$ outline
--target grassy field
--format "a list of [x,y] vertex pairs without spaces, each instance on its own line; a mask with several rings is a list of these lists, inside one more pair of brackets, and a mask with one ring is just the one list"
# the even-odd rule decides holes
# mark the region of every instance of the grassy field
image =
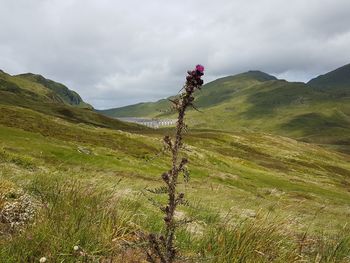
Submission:
[[[197,104],[205,113],[190,110],[188,117],[189,130],[185,137],[185,144],[182,154],[189,159],[190,183],[180,183],[178,191],[184,192],[188,201],[176,214],[178,221],[190,219],[190,223],[180,228],[176,237],[176,244],[180,252],[179,262],[350,262],[350,238],[348,225],[350,216],[350,156],[348,152],[350,114],[347,96],[338,96],[343,87],[332,91],[331,96],[324,90],[301,83],[287,83],[261,72],[255,71],[221,79],[208,84],[197,96]],[[161,174],[169,169],[170,154],[163,150],[162,136],[174,133],[171,128],[155,130],[134,124],[124,123],[93,111],[73,92],[63,85],[32,74],[12,76],[0,71],[0,262],[37,262],[44,257],[50,262],[145,262],[145,234],[162,230],[163,220],[157,204],[165,201],[165,196],[155,196],[148,190],[162,186]],[[134,118],[141,111],[149,116],[171,116],[167,99],[156,104],[147,103],[125,108],[123,114],[132,114]]]
[[[153,130],[112,121],[109,125],[94,124],[87,115],[80,121],[46,112],[51,110],[44,108],[40,111],[2,104],[0,112],[0,211],[7,211],[0,221],[0,262],[37,262],[43,256],[50,262],[126,262],[143,262],[144,256],[141,237],[143,233],[160,231],[162,226],[161,214],[148,198],[153,195],[145,189],[161,186],[160,174],[169,168],[169,155],[162,151],[162,134],[172,133],[171,129]],[[180,262],[349,262],[350,242],[348,223],[350,216],[350,156],[345,154],[288,138],[259,132],[245,131],[229,132],[225,131],[192,129],[186,135],[184,153],[190,161],[191,182],[178,185],[189,201],[188,205],[181,207],[177,215],[178,219],[191,218],[192,222],[178,231],[176,242],[182,256]],[[154,201],[161,202],[165,198],[156,196]]]

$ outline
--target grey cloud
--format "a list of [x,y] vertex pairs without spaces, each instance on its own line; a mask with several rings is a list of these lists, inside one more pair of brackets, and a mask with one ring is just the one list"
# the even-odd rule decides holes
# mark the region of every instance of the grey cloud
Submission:
[[176,93],[182,87],[185,71],[200,62],[206,66],[206,81],[212,80],[217,77],[241,72],[252,69],[258,69],[285,79],[305,81],[316,75],[350,62],[350,2],[346,0],[298,0],[294,1],[268,0],[230,0],[212,1],[206,0],[176,1],[152,0],[148,1],[76,0],[61,1],[57,0],[0,0],[1,9],[0,24],[0,68],[13,74],[28,72],[39,73],[53,79],[64,83],[81,94],[83,98],[98,108],[106,108],[162,98]]

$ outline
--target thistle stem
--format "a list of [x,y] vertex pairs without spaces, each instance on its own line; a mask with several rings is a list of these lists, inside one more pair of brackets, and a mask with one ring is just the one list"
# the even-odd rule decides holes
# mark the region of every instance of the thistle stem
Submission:
[[[201,79],[204,70],[203,66],[197,65],[195,70],[192,71],[188,71],[187,81],[184,87],[184,92],[180,95],[180,99],[172,101],[176,110],[178,111],[178,116],[175,135],[175,140],[174,144],[168,136],[164,136],[164,141],[170,148],[172,155],[172,161],[171,170],[168,172],[163,174],[162,177],[167,186],[168,192],[168,201],[165,208],[161,210],[165,213],[164,221],[165,223],[165,236],[160,238],[158,241],[152,233],[149,238],[152,250],[160,262],[165,263],[170,263],[174,262],[176,254],[176,250],[174,246],[174,242],[176,226],[176,222],[174,217],[177,206],[183,198],[184,194],[180,193],[177,198],[176,188],[178,181],[178,174],[184,171],[184,166],[187,162],[187,159],[182,159],[181,163],[179,163],[179,152],[182,146],[182,136],[185,125],[184,122],[185,113],[188,106],[193,106],[192,102],[194,101],[193,93],[200,88],[203,83]],[[161,244],[163,248],[159,248]]]

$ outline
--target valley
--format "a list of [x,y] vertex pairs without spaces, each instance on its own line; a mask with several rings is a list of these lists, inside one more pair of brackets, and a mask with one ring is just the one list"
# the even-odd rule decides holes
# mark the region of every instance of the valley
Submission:
[[[193,110],[188,113],[188,129],[182,154],[189,159],[190,182],[179,184],[179,190],[185,193],[188,203],[179,208],[178,218],[191,218],[191,224],[179,229],[176,242],[184,256],[196,262],[229,262],[234,257],[239,262],[314,262],[321,257],[324,262],[347,262],[350,251],[349,221],[350,215],[350,158],[348,145],[350,141],[349,98],[343,94],[350,86],[339,86],[332,94],[320,87],[302,83],[290,83],[258,71],[254,71],[209,82],[197,95],[196,103],[200,112]],[[169,169],[170,155],[164,149],[162,137],[174,133],[172,126],[154,129],[136,123],[122,122],[124,117],[174,119],[167,100],[151,103],[145,103],[107,111],[97,111],[73,93],[62,93],[62,89],[51,88],[52,81],[30,74],[11,76],[3,72],[0,77],[0,211],[10,211],[0,222],[0,259],[6,258],[8,262],[36,262],[43,256],[54,262],[146,262],[142,246],[138,246],[142,232],[159,232],[162,227],[161,215],[150,199],[152,195],[147,189],[162,186],[161,174]],[[155,196],[154,202],[164,201],[165,196]],[[72,249],[76,246],[84,252],[79,254]],[[28,220],[20,216],[28,212]],[[31,201],[23,203],[24,197]]]
[[[203,89],[197,93],[196,106],[199,111],[193,110],[188,113],[188,122],[191,127],[207,129],[205,128],[230,131],[234,130],[238,131],[246,129],[261,132],[266,132],[289,137],[303,141],[331,147],[349,153],[350,133],[350,101],[348,80],[350,75],[350,65],[346,65],[336,70],[330,72],[307,83],[290,82],[283,80],[279,80],[272,76],[259,71],[252,71],[219,79],[204,85]],[[107,116],[118,117],[137,117],[174,118],[169,101],[164,99],[156,102],[137,104],[119,108],[100,111]]]

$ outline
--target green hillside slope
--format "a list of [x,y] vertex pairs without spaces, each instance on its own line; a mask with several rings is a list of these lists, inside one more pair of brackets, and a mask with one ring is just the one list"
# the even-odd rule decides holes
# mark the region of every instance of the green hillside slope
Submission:
[[[207,107],[212,106],[229,99],[237,91],[243,88],[262,82],[276,79],[275,77],[259,71],[249,71],[249,72],[223,78],[216,80],[205,85],[202,90],[196,94],[196,105],[200,107]],[[169,99],[164,99],[156,102],[150,102],[140,103],[123,107],[98,111],[110,117],[155,117],[171,113]]]
[[52,91],[61,99],[63,103],[65,103],[69,105],[75,106],[83,108],[92,108],[92,106],[84,102],[78,93],[67,88],[67,87],[60,83],[47,79],[40,75],[29,73],[25,73],[27,74],[21,74],[16,76],[17,78],[30,80],[30,81],[34,83],[38,83]]
[[[346,95],[349,90],[350,74],[348,74],[350,66],[345,66],[335,71],[318,78],[307,84],[303,83],[279,80],[265,73],[257,71],[252,71],[216,80],[205,85],[197,95],[195,103],[200,112],[193,110],[188,113],[189,122],[191,126],[229,131],[246,129],[273,133],[315,143],[333,145],[343,151],[350,152],[350,96]],[[148,111],[141,105],[133,105],[101,112],[118,118],[120,115],[132,117],[136,115],[140,117],[174,117],[170,111],[160,112],[160,109],[170,109],[170,103],[163,100],[155,103],[146,103]]]
[[[12,106],[3,106],[0,110],[0,192],[4,193],[0,198],[0,208],[11,200],[20,204],[23,193],[27,194],[26,200],[36,200],[40,206],[34,224],[19,233],[11,232],[4,220],[0,224],[0,257],[8,262],[37,261],[44,256],[53,261],[78,261],[72,247],[77,245],[94,260],[112,259],[118,263],[125,250],[124,243],[131,244],[140,231],[159,231],[162,221],[161,214],[152,206],[144,189],[162,185],[160,174],[169,168],[170,156],[166,153],[160,154],[162,148],[161,137],[164,130],[145,130],[144,134],[139,134],[74,123],[29,109]],[[294,262],[295,257],[301,257],[306,261],[311,261],[320,255],[339,260],[345,258],[348,252],[348,240],[335,235],[344,229],[344,223],[349,219],[350,185],[350,161],[349,156],[287,138],[252,132],[226,132],[193,130],[185,136],[185,155],[190,161],[189,165],[191,180],[189,184],[179,184],[179,191],[185,192],[190,205],[179,207],[179,214],[189,216],[193,221],[190,226],[179,231],[176,239],[177,245],[186,256],[199,255],[208,257],[208,262],[229,262],[232,253],[251,262],[267,262],[265,256],[272,257],[281,262]],[[127,249],[131,262],[143,262],[136,257],[143,257],[137,247],[132,246]],[[311,243],[303,244],[303,250],[298,253],[299,243],[306,240]],[[324,240],[330,243],[315,243]],[[257,249],[264,254],[255,253]],[[4,195],[11,198],[1,199]]]
[[308,84],[317,88],[332,95],[333,99],[334,98],[350,97],[350,64],[349,64],[335,70],[325,74],[317,77],[309,81]]
[[316,143],[346,145],[350,144],[350,98],[345,97],[334,99],[327,93],[313,88],[303,83],[291,83],[279,80],[275,80],[257,84],[239,91],[229,99],[215,106],[200,108],[203,113],[194,111],[189,113],[190,123],[198,127],[230,130],[245,129],[274,133]]
[[157,116],[157,115],[166,113],[169,109],[169,101],[166,99],[162,100],[160,100],[155,103],[150,102],[140,103],[115,109],[101,110],[97,110],[97,112],[101,112],[100,113],[110,117],[152,117]]
[[85,103],[77,93],[69,89],[62,84],[45,78],[43,76],[30,73],[23,74],[12,76],[0,70],[0,91],[12,92],[18,95],[29,97],[33,99],[41,100],[41,102],[48,102],[61,103],[73,106],[84,108],[92,108],[89,104]]
[[[197,101],[204,113],[189,111],[188,122],[191,128],[185,135],[183,154],[189,160],[190,182],[178,184],[178,190],[185,193],[188,203],[179,207],[178,218],[191,218],[189,225],[178,230],[175,243],[185,257],[198,257],[209,262],[231,262],[233,256],[240,262],[293,262],[297,259],[313,263],[321,257],[333,262],[345,262],[350,252],[349,230],[345,224],[350,216],[350,159],[348,155],[285,137],[263,133],[259,130],[289,131],[293,135],[293,127],[282,127],[288,115],[295,116],[295,111],[288,113],[292,107],[302,114],[309,108],[313,112],[330,101],[325,94],[302,83],[287,83],[260,72],[249,72],[244,74],[221,79],[207,85],[197,96]],[[51,262],[143,262],[145,255],[138,244],[141,233],[161,231],[163,219],[156,206],[163,197],[152,199],[147,189],[162,186],[160,174],[169,169],[171,156],[163,150],[162,135],[174,132],[168,129],[155,130],[114,120],[92,110],[69,105],[53,90],[31,79],[0,73],[0,262],[37,262],[44,256]],[[339,112],[337,118],[333,118],[324,123],[314,116],[310,116],[316,129],[322,125],[336,126],[347,117]],[[303,121],[310,127],[308,118],[296,121],[296,137]],[[282,115],[281,120],[274,116],[275,111]],[[339,126],[339,134],[348,128]],[[250,124],[251,131],[241,128]],[[170,112],[157,112],[162,117]],[[200,131],[193,126],[207,128]]]
[[[81,100],[80,96],[75,92],[70,90],[61,84],[44,78],[40,75],[28,74],[12,76],[2,71],[0,73],[0,100],[1,116],[11,118],[14,107],[19,110],[20,107],[67,120],[74,123],[81,123],[114,129],[139,130],[146,130],[147,128],[132,124],[127,124],[114,119],[111,119],[92,110],[90,106]],[[34,125],[37,120],[32,120]]]

